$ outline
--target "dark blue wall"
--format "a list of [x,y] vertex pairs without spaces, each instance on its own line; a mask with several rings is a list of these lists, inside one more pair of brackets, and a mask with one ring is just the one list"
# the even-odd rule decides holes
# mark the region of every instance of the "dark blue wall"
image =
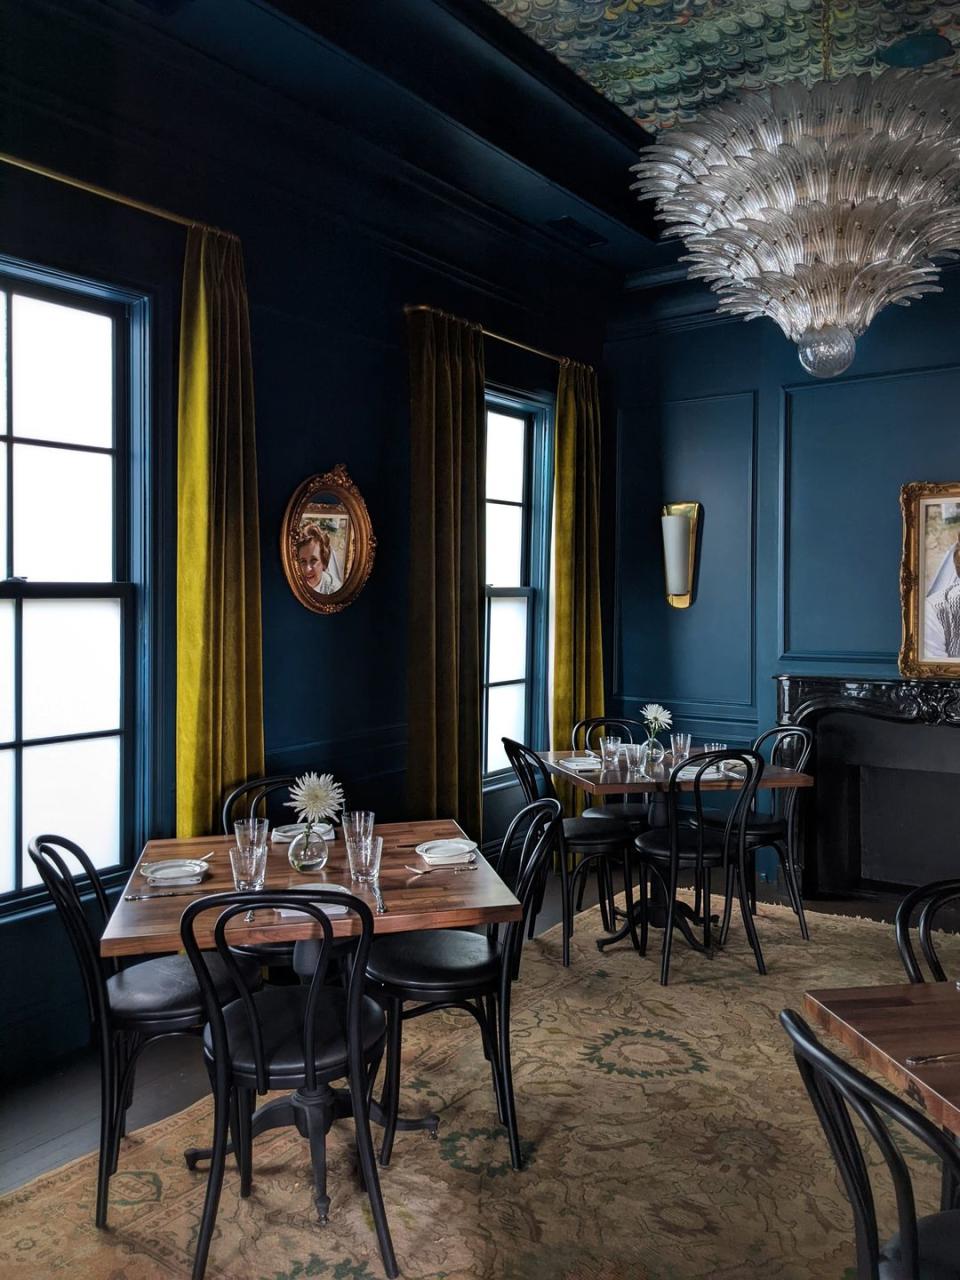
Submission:
[[[896,676],[899,642],[900,485],[908,481],[960,481],[960,433],[956,426],[960,385],[960,272],[946,272],[946,293],[882,313],[860,343],[856,361],[846,376],[821,382],[804,374],[792,346],[771,322],[720,319],[708,297],[687,286],[629,295],[608,336],[606,353],[608,420],[617,422],[609,447],[610,502],[616,504],[615,580],[610,599],[611,702],[624,713],[634,713],[642,700],[660,699],[696,736],[744,743],[775,720],[774,673],[785,672]],[[665,604],[658,521],[663,501],[698,500],[705,506],[696,603],[684,612]]]
[[[0,88],[0,149],[239,233],[245,251],[253,335],[261,521],[266,751],[268,769],[328,768],[344,781],[349,797],[387,819],[405,816],[408,517],[408,427],[404,303],[429,303],[545,349],[597,362],[608,283],[572,252],[417,170],[398,155],[314,115],[296,102],[169,41],[153,38],[94,0],[76,0],[66,12],[58,3],[6,7]],[[169,460],[175,440],[175,349],[183,230],[40,179],[0,167],[0,252],[140,289],[156,300],[157,440]],[[291,494],[303,477],[344,462],[367,501],[378,543],[374,574],[356,603],[338,616],[318,616],[300,607],[284,582],[279,555],[280,518]],[[7,1048],[0,1070],[10,1076],[42,1056],[63,1052],[84,1041],[83,1011],[67,945],[48,911],[0,921],[0,971],[4,976],[0,1034]],[[488,343],[488,371],[498,379],[529,390],[552,384],[557,369]],[[172,493],[167,483],[156,535],[167,586],[165,643],[170,646],[175,552]],[[168,733],[161,795],[145,835],[170,834],[172,824],[172,740]],[[169,680],[160,704],[171,709],[175,692]]]

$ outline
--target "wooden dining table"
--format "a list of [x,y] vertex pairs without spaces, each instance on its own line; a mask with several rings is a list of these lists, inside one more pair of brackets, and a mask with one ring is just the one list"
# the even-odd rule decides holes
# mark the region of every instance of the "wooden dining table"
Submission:
[[[478,850],[473,871],[446,866],[419,875],[407,868],[427,868],[415,846],[432,840],[465,838],[455,821],[438,819],[376,825],[375,834],[384,838],[378,886],[386,910],[380,915],[372,887],[351,882],[343,839],[333,841],[325,868],[300,874],[289,864],[287,843],[273,843],[268,851],[265,890],[337,884],[367,902],[374,914],[375,934],[505,923],[522,919],[522,905]],[[234,889],[228,850],[236,843],[232,837],[218,836],[148,841],[110,917],[99,947],[104,957],[162,954],[181,950],[180,917],[189,900]],[[322,936],[322,927],[311,919],[282,917],[270,909],[253,911],[253,921],[237,915],[226,928],[226,939],[234,946],[293,941]],[[198,885],[184,888],[152,888],[139,870],[143,862],[202,857],[210,852],[207,877]],[[293,1094],[267,1103],[253,1116],[252,1137],[276,1127],[294,1126],[307,1138],[303,1111]],[[414,1118],[399,1117],[395,1123],[398,1130],[425,1130],[435,1137],[440,1117],[430,1114]],[[217,913],[212,910],[195,921],[195,935],[201,947],[214,947],[213,934]],[[333,936],[344,937],[360,931],[356,915],[330,915]],[[340,1118],[351,1114],[348,1090],[335,1090],[335,1115]],[[191,1148],[183,1153],[190,1169],[210,1156],[209,1148]],[[370,1118],[381,1124],[385,1121],[376,1099],[371,1101]]]
[[[808,991],[803,996],[803,1010],[812,1024],[839,1040],[850,1057],[873,1070],[901,1090],[939,1126],[960,1140],[960,993],[954,981],[828,989]],[[909,1064],[910,1058],[943,1059]]]
[[[671,768],[670,762],[649,766],[644,770],[631,770],[623,766],[613,769],[604,769],[598,757],[596,770],[568,767],[565,762],[574,757],[584,758],[585,752],[567,751],[546,751],[538,753],[551,774],[594,796],[666,793],[670,784]],[[812,776],[789,768],[766,764],[759,783],[759,789],[809,788],[815,784]],[[733,775],[719,777],[706,773],[701,779],[701,790],[726,791],[739,789],[743,780]],[[693,790],[694,781],[692,776],[677,782],[681,790]],[[693,754],[702,749],[694,748]],[[732,754],[737,749],[730,748]]]
[[[478,853],[475,871],[444,867],[419,876],[406,867],[425,868],[415,846],[430,840],[465,838],[462,830],[453,820],[437,819],[377,825],[374,833],[384,838],[379,885],[386,913],[374,915],[375,933],[383,933],[470,926],[521,919],[521,905],[483,856]],[[99,945],[103,956],[127,956],[170,953],[181,950],[180,918],[189,899],[234,889],[228,850],[235,844],[233,838],[219,835],[184,839],[161,839],[148,841],[108,922]],[[342,838],[330,843],[329,859],[323,870],[299,873],[289,864],[287,843],[273,843],[268,853],[265,889],[277,890],[315,885],[340,885],[366,901],[375,912],[377,903],[370,887],[351,882]],[[251,923],[238,916],[229,925],[226,936],[233,945],[251,945],[319,937],[322,929],[313,920],[284,918],[272,911],[259,910]],[[206,877],[197,887],[150,887],[139,869],[143,862],[202,857],[212,852]],[[346,936],[360,929],[353,914],[329,918],[334,936]],[[214,911],[196,921],[199,945],[213,947]]]
[[[598,757],[596,770],[569,767],[565,762],[574,757],[583,758],[587,753],[580,750],[540,751],[539,756],[550,773],[592,796],[648,795],[652,797],[650,826],[664,826],[667,820],[664,796],[670,785],[672,763],[668,754],[663,763],[633,770],[621,765],[616,768],[604,768]],[[811,775],[781,766],[765,764],[757,789],[776,790],[813,787],[814,779]],[[720,777],[711,772],[701,776],[700,785],[703,791],[736,791],[744,784],[734,773]],[[629,937],[636,922],[636,906],[633,917],[615,908],[617,917],[626,920],[621,928],[596,940],[600,951]],[[666,916],[660,883],[654,877],[648,913],[648,926],[663,928]],[[696,919],[688,903],[677,900],[675,917],[689,942],[688,924]],[[677,779],[680,790],[693,791],[694,777],[692,772],[690,777]],[[694,745],[691,757],[704,749]]]

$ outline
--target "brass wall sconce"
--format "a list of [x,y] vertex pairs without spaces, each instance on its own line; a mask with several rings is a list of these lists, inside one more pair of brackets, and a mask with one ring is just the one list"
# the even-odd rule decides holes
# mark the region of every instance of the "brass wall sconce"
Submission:
[[664,549],[664,560],[667,602],[674,608],[686,608],[690,606],[693,596],[698,528],[702,506],[696,502],[666,503],[662,508],[661,520]]

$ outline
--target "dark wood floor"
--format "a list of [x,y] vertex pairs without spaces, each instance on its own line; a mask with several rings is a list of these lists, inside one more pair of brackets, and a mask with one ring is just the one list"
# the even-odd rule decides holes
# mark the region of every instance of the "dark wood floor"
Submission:
[[[96,1056],[88,1052],[45,1075],[6,1090],[0,1105],[0,1191],[12,1189],[83,1154],[96,1150],[99,1140],[99,1080]],[[130,1116],[130,1129],[146,1125],[183,1109],[208,1092],[208,1080],[202,1063],[199,1041],[185,1037],[159,1041],[146,1050],[138,1070],[135,1094]],[[876,919],[893,919],[890,903],[850,900],[810,903],[810,909],[867,916]],[[560,921],[559,881],[552,880],[538,923],[538,931],[544,931]],[[760,896],[769,900],[781,900],[775,886],[760,884]],[[584,908],[596,902],[595,881],[590,876]]]

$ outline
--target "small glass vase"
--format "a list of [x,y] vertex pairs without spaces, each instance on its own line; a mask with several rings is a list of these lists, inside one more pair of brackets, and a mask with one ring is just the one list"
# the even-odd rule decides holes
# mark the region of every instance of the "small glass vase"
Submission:
[[291,840],[288,850],[288,858],[291,866],[300,873],[308,873],[320,870],[326,865],[329,856],[328,845],[321,828],[309,824]]
[[665,749],[655,736],[651,735],[641,747],[641,768],[658,765],[662,763],[665,753]]

